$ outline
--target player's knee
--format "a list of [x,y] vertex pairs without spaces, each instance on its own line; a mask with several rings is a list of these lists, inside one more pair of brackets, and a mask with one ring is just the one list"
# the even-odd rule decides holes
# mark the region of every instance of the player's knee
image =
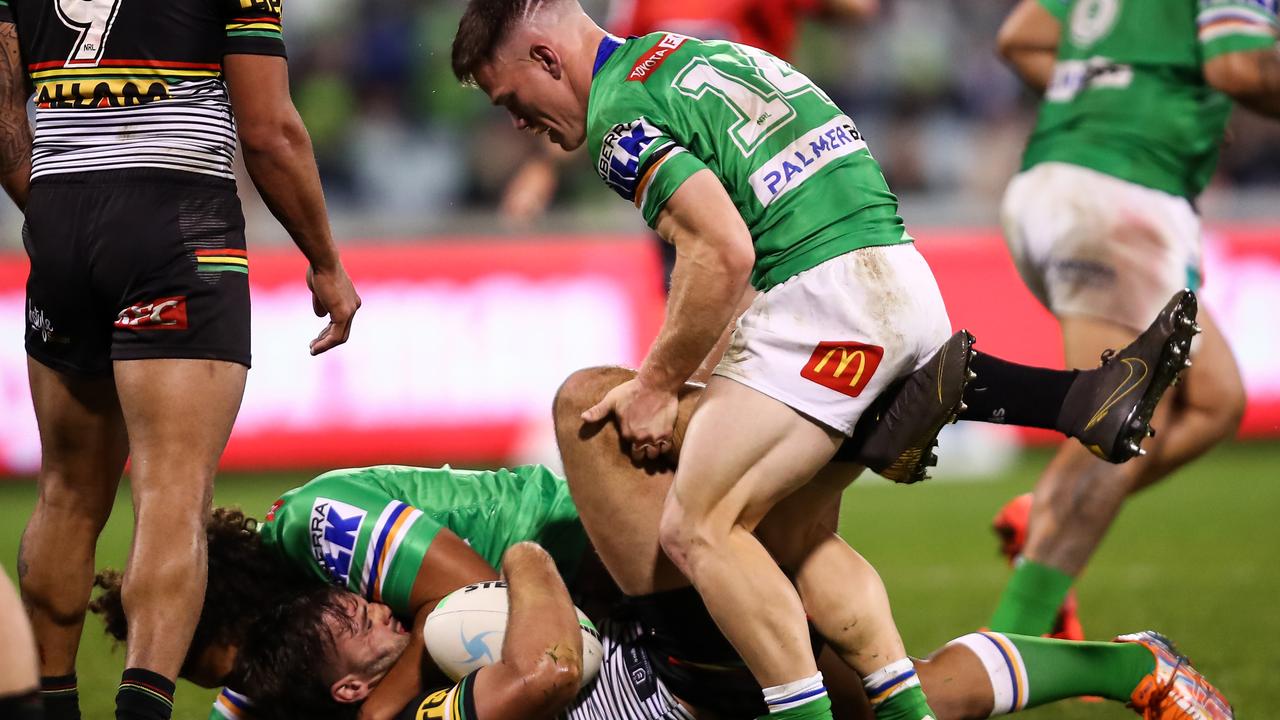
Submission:
[[668,502],[661,517],[659,527],[659,543],[664,551],[681,570],[686,570],[690,543],[689,530],[684,524],[683,514],[675,503]]
[[60,533],[89,534],[96,538],[109,517],[115,498],[114,483],[109,484],[94,482],[94,478],[73,477],[65,473],[44,471],[40,474],[39,493],[36,512],[45,517],[55,519]]
[[659,527],[659,542],[663,549],[677,567],[687,574],[691,572],[703,553],[716,544],[717,539],[707,524],[690,515],[676,502],[669,501],[664,509]]
[[581,413],[598,403],[608,391],[635,376],[634,371],[622,367],[605,366],[580,369],[571,374],[561,385],[557,391],[553,404],[553,409],[557,423],[563,418],[570,420],[577,420]]
[[964,683],[954,682],[954,673],[949,673],[935,663],[935,659],[953,649],[949,646],[927,660],[915,660],[914,665],[931,707],[939,717],[951,720],[975,720],[990,717],[992,706],[989,689],[984,688],[978,683]]

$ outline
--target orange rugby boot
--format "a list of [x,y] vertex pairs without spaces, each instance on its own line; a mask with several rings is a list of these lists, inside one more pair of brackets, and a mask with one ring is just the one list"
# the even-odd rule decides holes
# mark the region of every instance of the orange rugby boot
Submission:
[[1180,654],[1169,639],[1153,630],[1115,637],[1115,642],[1129,642],[1141,644],[1153,653],[1156,662],[1154,670],[1144,678],[1133,692],[1128,705],[1145,720],[1235,720],[1233,708],[1221,693],[1199,672],[1194,668],[1188,658]]

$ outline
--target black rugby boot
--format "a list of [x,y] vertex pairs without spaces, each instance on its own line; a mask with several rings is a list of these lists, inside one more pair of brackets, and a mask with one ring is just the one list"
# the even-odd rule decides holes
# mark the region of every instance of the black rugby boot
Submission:
[[962,399],[968,382],[975,378],[969,366],[974,356],[974,337],[965,330],[959,330],[919,369],[897,382],[883,393],[861,418],[852,437],[843,444],[834,459],[859,463],[888,479],[901,483],[912,483],[927,479],[927,468],[937,464],[936,448],[938,435],[944,425],[955,422],[957,415],[965,409]]
[[1191,366],[1189,356],[1192,340],[1201,330],[1195,321],[1199,304],[1193,291],[1185,289],[1175,294],[1149,327],[1121,351],[1105,351],[1099,368],[1080,372],[1065,397],[1057,424],[1061,431],[1077,439],[1096,456],[1113,463],[1121,463],[1146,452],[1139,447],[1142,440],[1155,434],[1149,423],[1158,402],[1183,370]]

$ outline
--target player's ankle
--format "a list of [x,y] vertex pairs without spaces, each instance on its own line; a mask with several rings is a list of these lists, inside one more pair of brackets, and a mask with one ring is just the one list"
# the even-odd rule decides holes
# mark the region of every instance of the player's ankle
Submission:
[[175,686],[174,682],[155,672],[141,668],[126,668],[123,673],[116,697],[116,720],[169,720],[172,714],[173,698]]
[[823,681],[823,675],[819,672],[812,676],[781,685],[764,688],[763,693],[765,702],[769,709],[768,720],[825,720],[831,718],[830,702]]
[[81,715],[78,703],[78,694],[77,677],[74,672],[68,675],[54,676],[41,676],[40,681],[40,696],[44,709],[44,717],[48,720],[80,720]]
[[903,657],[864,677],[864,684],[877,720],[931,720],[937,716],[929,706],[911,660]]

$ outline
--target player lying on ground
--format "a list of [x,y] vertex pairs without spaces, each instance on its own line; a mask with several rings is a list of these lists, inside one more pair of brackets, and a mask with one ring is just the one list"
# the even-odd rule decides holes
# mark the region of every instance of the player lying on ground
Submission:
[[[1011,256],[1029,290],[1060,323],[1067,366],[1086,366],[1102,348],[1126,342],[1175,287],[1197,287],[1203,278],[1201,218],[1194,202],[1212,176],[1233,104],[1280,119],[1280,57],[1276,2],[1248,0],[1127,0],[1108,4],[1075,0],[1022,0],[1010,13],[997,38],[1000,53],[1022,80],[1044,97],[1017,176],[1005,192],[1001,219]],[[1035,635],[1048,629],[1062,606],[1055,628],[1082,634],[1069,591],[1129,495],[1157,482],[1235,434],[1245,408],[1245,389],[1230,346],[1209,313],[1200,311],[1204,332],[1194,347],[1194,365],[1156,417],[1162,433],[1149,444],[1150,456],[1118,468],[1105,464],[1067,443],[1047,466],[1034,490],[1034,502],[1019,498],[1002,512],[997,523],[1011,558],[1021,557],[990,622],[993,628]]]
[[[502,571],[508,585],[510,608],[500,659],[463,677],[459,682],[421,695],[407,704],[399,717],[411,720],[422,718],[503,718],[535,720],[553,717],[573,702],[582,677],[582,636],[574,606],[552,558],[535,543],[525,542],[514,545],[502,555]],[[384,605],[368,603],[359,596],[331,585],[317,587],[270,611],[250,628],[237,672],[255,693],[255,718],[331,718],[333,710],[354,710],[355,706],[317,703],[360,676],[378,650],[395,651],[423,642],[419,632],[408,633]]]
[[[368,699],[362,717],[391,717],[407,701],[444,680],[433,671],[423,675],[419,624],[438,598],[462,585],[495,579],[494,565],[509,546],[529,539],[545,544],[587,609],[618,592],[589,547],[584,529],[618,523],[615,534],[606,534],[600,554],[619,571],[618,581],[634,595],[601,624],[606,656],[599,680],[567,710],[573,718],[685,718],[692,716],[751,717],[760,710],[760,690],[712,623],[695,592],[656,553],[657,519],[670,470],[648,476],[625,460],[614,467],[618,438],[605,427],[568,450],[580,470],[600,473],[598,482],[585,485],[583,506],[610,514],[580,520],[565,481],[538,465],[491,472],[387,466],[330,472],[282,496],[258,529],[240,512],[217,509],[209,528],[210,592],[183,675],[201,685],[247,687],[234,670],[258,662],[240,654],[251,623],[269,609],[293,602],[306,588],[328,582],[353,591],[344,605],[350,618],[368,614],[379,622],[358,624],[353,637],[338,648],[360,648],[332,663],[312,653],[310,671],[287,676],[324,678],[322,686],[290,686],[286,706],[314,717],[342,711],[345,703]],[[1127,700],[1138,690],[1165,687],[1171,668],[1152,668],[1151,651],[1107,643],[1075,644],[1029,638],[971,635],[918,664],[921,682],[944,718],[979,718],[1083,693]],[[832,676],[837,717],[855,719],[870,717],[862,685],[829,650],[822,655],[822,669]],[[562,390],[557,403],[560,413],[570,413],[575,397],[622,378],[621,370],[579,372]],[[128,630],[119,604],[119,578],[104,573],[99,579],[107,591],[94,602],[113,635],[124,638]],[[212,718],[247,716],[248,701],[228,690],[219,699]],[[667,683],[686,683],[690,679],[714,684],[679,703]],[[632,512],[620,513],[608,502],[625,490],[632,493]],[[995,663],[999,646],[1010,652],[1016,675],[1001,675],[1005,660]],[[407,643],[394,631],[397,623],[415,628]],[[693,387],[681,406],[686,420],[697,390]],[[1188,666],[1178,673],[1200,684]],[[638,669],[648,682],[631,682]],[[696,637],[694,647],[676,640]],[[524,716],[493,715],[482,720]]]

